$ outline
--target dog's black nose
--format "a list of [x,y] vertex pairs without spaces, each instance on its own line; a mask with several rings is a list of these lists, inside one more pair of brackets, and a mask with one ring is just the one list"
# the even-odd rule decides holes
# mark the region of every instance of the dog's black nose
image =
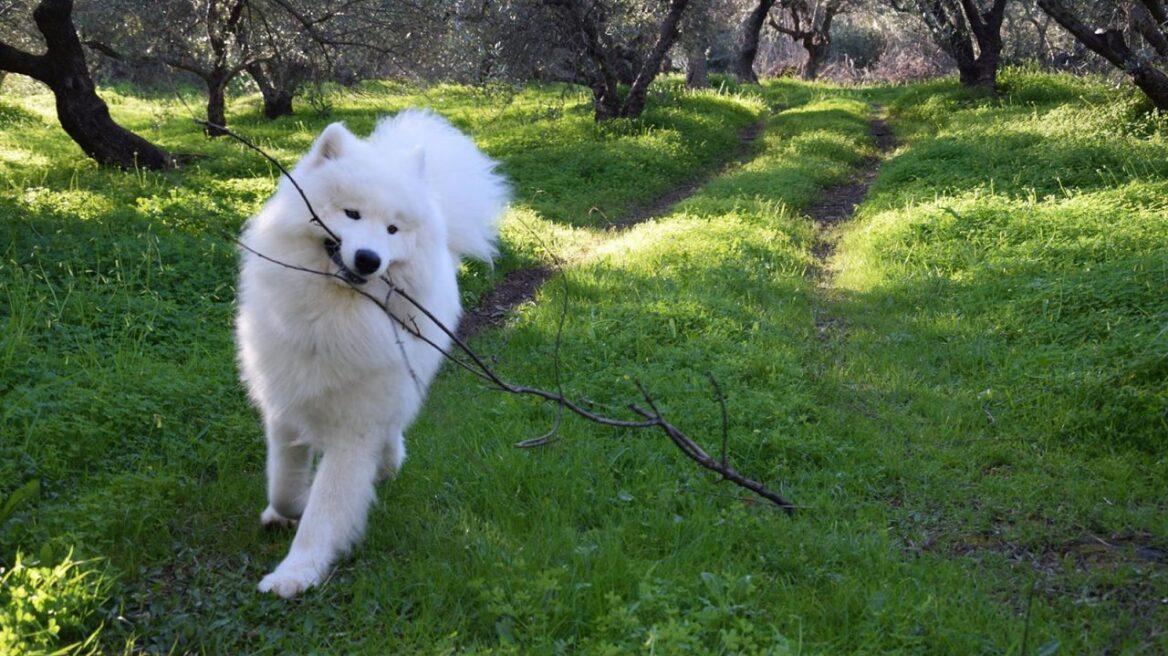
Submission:
[[375,272],[380,266],[380,257],[373,251],[366,249],[361,249],[356,252],[354,264],[358,273],[364,275],[369,275]]

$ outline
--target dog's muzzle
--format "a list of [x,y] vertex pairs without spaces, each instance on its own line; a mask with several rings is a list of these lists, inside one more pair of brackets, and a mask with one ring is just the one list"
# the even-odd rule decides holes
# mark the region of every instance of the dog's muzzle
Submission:
[[340,244],[331,238],[324,239],[324,248],[330,259],[334,263],[339,267],[338,275],[346,282],[356,285],[361,285],[367,283],[367,278],[361,276],[349,269],[344,263],[340,251]]

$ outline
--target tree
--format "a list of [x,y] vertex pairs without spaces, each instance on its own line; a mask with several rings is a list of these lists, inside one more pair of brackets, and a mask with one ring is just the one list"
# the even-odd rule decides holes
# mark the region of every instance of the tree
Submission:
[[708,56],[713,20],[713,0],[697,0],[692,3],[684,19],[679,40],[686,57],[686,87],[692,89],[709,87],[708,68]]
[[849,0],[784,0],[779,4],[780,16],[778,20],[772,15],[769,21],[770,25],[777,31],[788,36],[803,47],[807,53],[807,59],[801,71],[802,78],[806,80],[814,80],[830,52],[832,22],[835,16],[847,9]]
[[410,33],[437,33],[427,21],[437,16],[440,8],[385,0],[151,0],[106,0],[88,5],[85,14],[92,37],[85,44],[106,55],[138,66],[158,61],[201,79],[207,90],[207,135],[218,136],[223,132],[215,126],[227,126],[226,95],[228,85],[245,71],[254,79],[264,98],[265,115],[273,118],[291,112],[291,101],[304,81],[329,73],[342,52],[374,72],[390,56],[408,57],[418,49],[405,46]]
[[890,0],[893,7],[902,12],[916,14],[924,21],[935,43],[956,62],[962,86],[983,89],[995,94],[997,89],[996,77],[1000,62],[1003,44],[1001,29],[1008,0]]
[[260,90],[263,103],[263,113],[266,118],[272,119],[293,114],[293,99],[299,86],[309,80],[311,75],[311,68],[299,58],[275,58],[263,61],[257,61],[249,64],[244,68]]
[[[550,10],[553,21],[558,27],[555,38],[562,39],[560,46],[570,48],[572,67],[572,81],[583,84],[592,90],[595,120],[603,121],[615,118],[634,118],[640,116],[646,104],[648,88],[659,72],[665,56],[678,37],[681,20],[689,0],[669,0],[663,15],[653,20],[646,18],[644,25],[655,27],[656,35],[649,53],[642,55],[640,49],[653,29],[629,29],[634,23],[628,20],[632,6],[614,2],[594,2],[585,4],[574,0],[543,0],[543,5]],[[632,74],[629,90],[622,99],[618,85],[628,78]]]
[[259,60],[260,54],[247,38],[249,0],[160,0],[142,3],[131,0],[108,0],[86,8],[86,14],[93,36],[85,42],[87,46],[111,58],[134,64],[140,64],[152,59],[161,61],[168,66],[190,73],[202,81],[207,90],[205,134],[213,137],[225,134],[221,127],[226,125],[226,86],[249,65]]
[[744,83],[757,84],[759,80],[753,69],[754,63],[758,51],[760,32],[776,0],[758,0],[751,11],[747,14],[742,23],[741,32],[741,44],[734,66],[734,72],[739,81]]
[[1158,110],[1168,110],[1168,77],[1165,73],[1164,63],[1168,56],[1168,11],[1162,0],[1130,0],[1124,5],[1126,21],[1147,44],[1146,53],[1133,48],[1122,30],[1107,24],[1090,25],[1083,11],[1076,11],[1066,0],[1038,0],[1039,7],[1063,27],[1079,42],[1127,74]]
[[54,94],[58,119],[62,127],[84,152],[100,164],[131,168],[166,169],[174,166],[173,158],[156,146],[113,121],[106,104],[98,95],[87,65],[83,48],[72,20],[73,0],[42,0],[33,11],[33,18],[45,44],[45,52],[37,56],[0,41],[0,70],[25,75],[46,84]]

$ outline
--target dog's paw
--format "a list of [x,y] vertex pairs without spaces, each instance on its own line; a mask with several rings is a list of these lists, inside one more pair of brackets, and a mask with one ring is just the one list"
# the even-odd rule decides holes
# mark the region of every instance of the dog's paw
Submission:
[[264,528],[269,529],[279,529],[292,528],[296,526],[297,520],[286,517],[269,505],[261,514],[260,519]]
[[290,563],[285,562],[262,579],[258,585],[258,590],[265,593],[272,592],[285,599],[291,598],[320,583],[324,577],[324,571],[312,562]]
[[406,457],[406,453],[403,439],[400,434],[392,441],[384,447],[382,451],[376,479],[378,482],[393,478],[398,474]]

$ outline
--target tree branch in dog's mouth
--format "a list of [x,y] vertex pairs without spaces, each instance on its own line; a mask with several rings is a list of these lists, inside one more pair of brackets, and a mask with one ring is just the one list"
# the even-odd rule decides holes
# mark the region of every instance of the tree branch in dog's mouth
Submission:
[[[648,409],[636,404],[629,404],[628,408],[641,419],[620,419],[591,412],[562,393],[512,384],[503,379],[450,327],[445,325],[432,313],[386,275],[379,278],[390,287],[385,299],[379,298],[361,288],[368,281],[346,267],[340,254],[340,239],[326,226],[313,209],[309,200],[286,168],[267,153],[243,137],[222,126],[216,126],[225,134],[255,151],[275,165],[297,190],[311,215],[310,221],[322,227],[328,235],[322,244],[330,260],[340,268],[337,273],[316,270],[287,263],[257,251],[229,234],[227,238],[254,255],[274,264],[302,272],[336,278],[348,284],[352,290],[376,304],[393,324],[404,329],[406,334],[429,345],[454,364],[491,384],[494,388],[511,394],[532,396],[549,401],[591,422],[610,427],[634,429],[659,428],[684,455],[702,467],[718,473],[721,477],[768,500],[789,514],[798,507],[761,483],[745,477],[728,464],[726,453],[727,430],[724,398],[716,382],[711,378],[721,404],[723,415],[722,453],[719,459],[713,458],[682,431],[665,419],[647,390],[638,381],[637,386]],[[414,317],[401,318],[391,310],[390,301],[394,295],[400,297],[434,324],[469,360],[459,358],[424,334]],[[528,447],[549,443],[548,435],[534,440],[523,441],[517,446]],[[206,121],[196,121],[208,126]]]
[[361,276],[354,272],[346,266],[340,252],[340,243],[331,238],[325,238],[323,242],[324,248],[331,261],[339,267],[339,276],[346,282],[355,285],[362,285],[367,282],[367,278]]

